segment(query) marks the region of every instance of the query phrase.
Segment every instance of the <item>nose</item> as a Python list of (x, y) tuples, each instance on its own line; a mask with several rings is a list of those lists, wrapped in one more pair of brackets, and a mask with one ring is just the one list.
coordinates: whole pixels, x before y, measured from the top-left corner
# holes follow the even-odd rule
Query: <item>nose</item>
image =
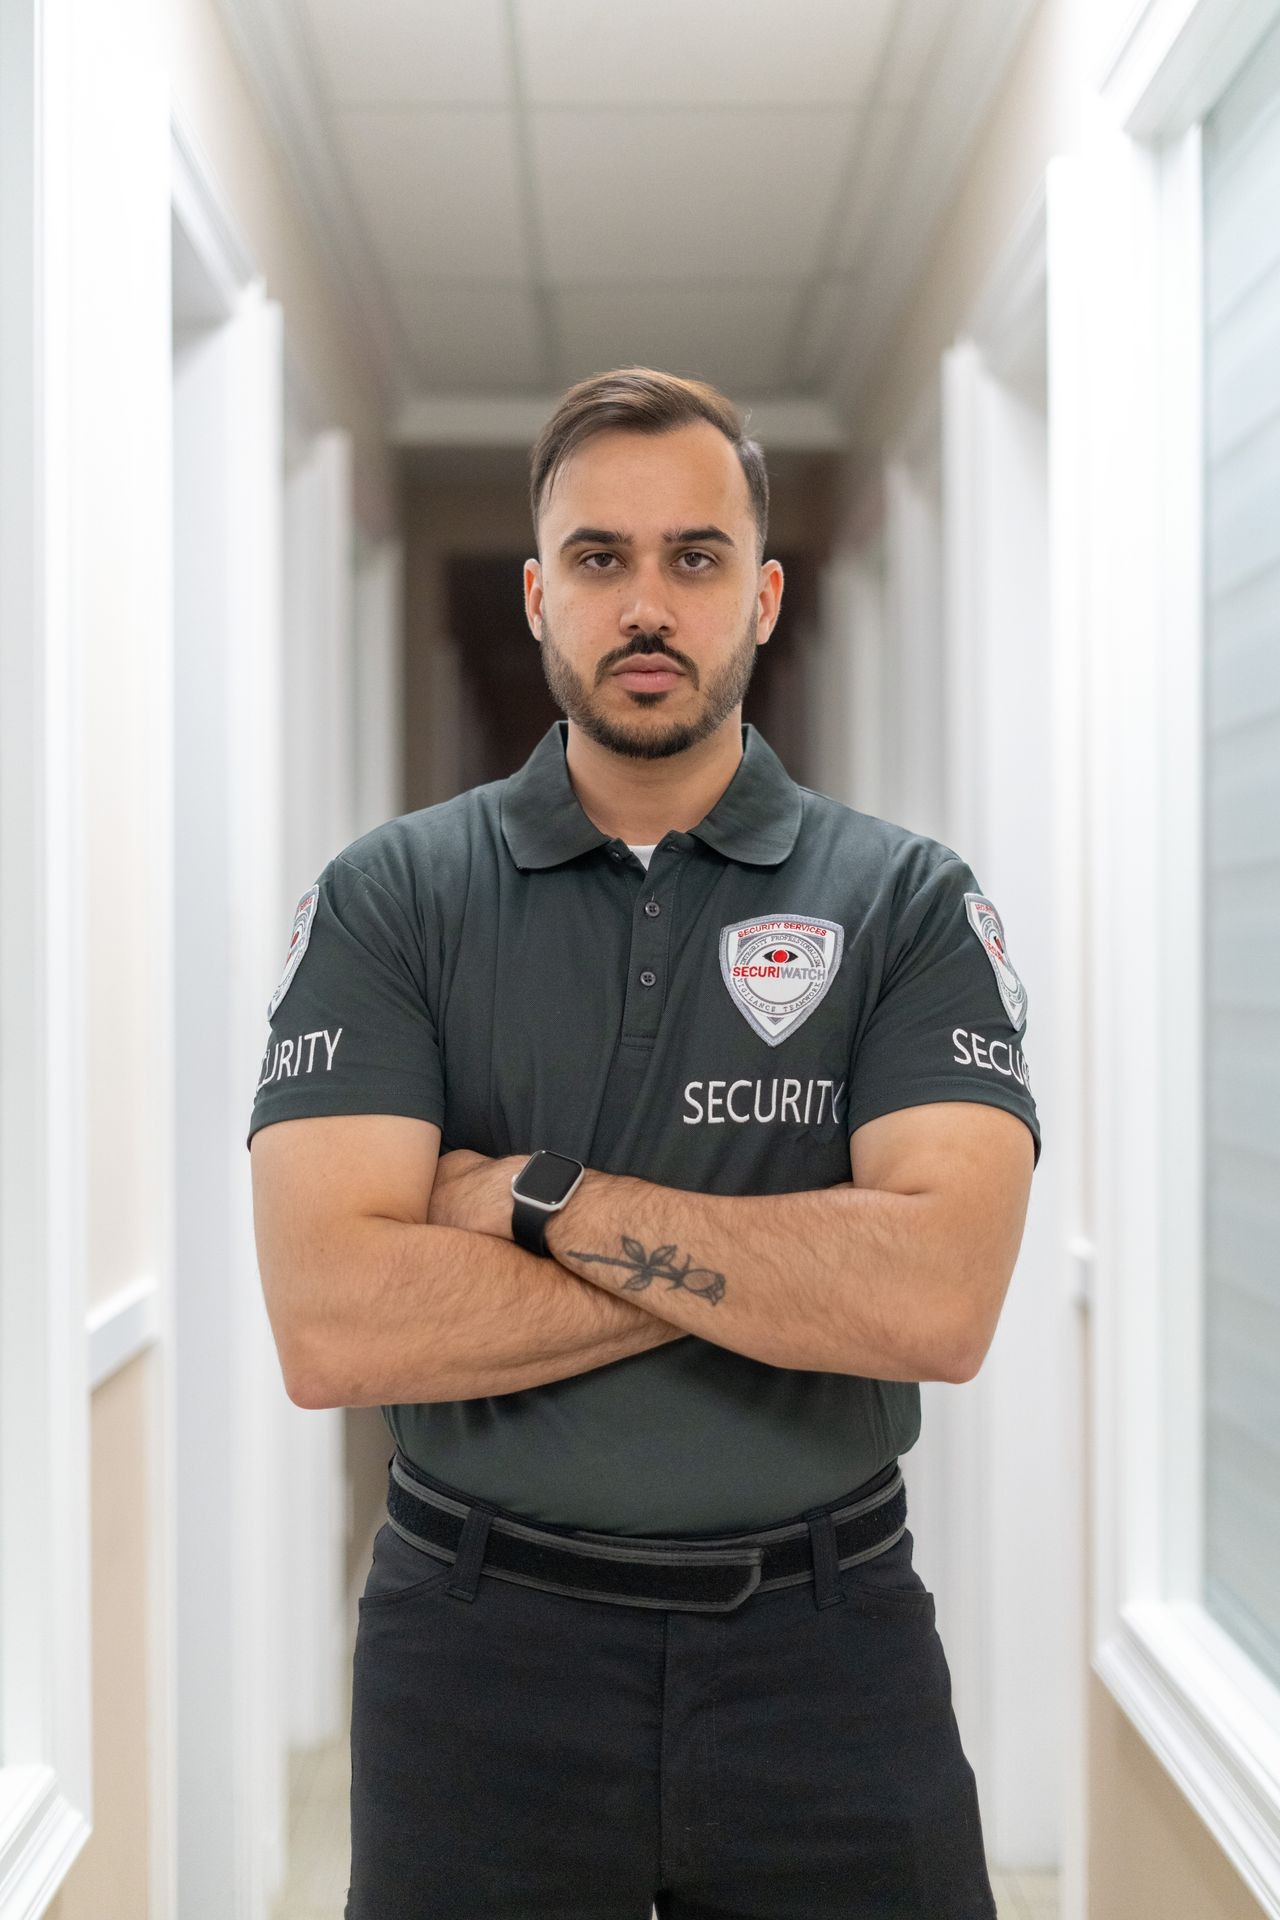
[(620, 633), (629, 640), (639, 634), (657, 634), (669, 639), (675, 630), (676, 621), (665, 589), (661, 566), (639, 563), (631, 575), (630, 589), (619, 610)]

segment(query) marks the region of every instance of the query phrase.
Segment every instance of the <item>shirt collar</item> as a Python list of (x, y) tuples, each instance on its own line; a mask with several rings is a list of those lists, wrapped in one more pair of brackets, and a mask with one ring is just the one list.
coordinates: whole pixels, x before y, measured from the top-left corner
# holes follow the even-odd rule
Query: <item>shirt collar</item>
[[(568, 720), (554, 720), (524, 765), (504, 782), (499, 811), (502, 828), (513, 861), (522, 869), (553, 867), (616, 838), (601, 831), (585, 813), (571, 785), (566, 760)], [(798, 835), (802, 810), (800, 792), (763, 736), (751, 723), (742, 723), (743, 754), (730, 782), (708, 815), (688, 831), (728, 858), (751, 864), (774, 865), (789, 856)]]

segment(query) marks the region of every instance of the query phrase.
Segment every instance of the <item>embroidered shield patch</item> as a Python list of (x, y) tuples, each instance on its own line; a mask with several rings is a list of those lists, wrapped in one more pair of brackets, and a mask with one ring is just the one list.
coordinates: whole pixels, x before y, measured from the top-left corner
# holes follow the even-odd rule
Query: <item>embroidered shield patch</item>
[(966, 893), (964, 897), (970, 924), (980, 940), (991, 964), (1006, 1013), (1015, 1030), (1022, 1028), (1027, 1012), (1027, 992), (1020, 978), (1008, 959), (1002, 922), (998, 911), (990, 900), (978, 893)]
[(780, 915), (758, 918), (722, 928), (719, 945), (722, 976), (729, 993), (749, 1024), (771, 1047), (780, 1043), (810, 1015), (828, 991), (842, 958), (844, 927), (813, 916)]
[(307, 947), (311, 928), (319, 898), (319, 888), (317, 884), (309, 888), (298, 901), (294, 916), (286, 959), (282, 975), (268, 1005), (267, 1016), (270, 1020), (287, 992)]

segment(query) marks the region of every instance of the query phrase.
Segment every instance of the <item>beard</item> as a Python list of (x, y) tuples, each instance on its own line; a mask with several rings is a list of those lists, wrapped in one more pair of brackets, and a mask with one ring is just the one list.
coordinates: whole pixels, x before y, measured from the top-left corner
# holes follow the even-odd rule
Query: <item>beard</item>
[[(609, 751), (629, 758), (658, 759), (680, 754), (713, 734), (744, 699), (759, 653), (756, 635), (756, 616), (754, 607), (740, 644), (709, 679), (698, 710), (690, 716), (669, 721), (644, 716), (633, 724), (605, 712), (603, 699), (591, 689), (556, 645), (544, 610), (540, 653), (545, 680), (555, 704), (585, 735)], [(692, 663), (668, 648), (658, 635), (638, 635), (622, 655), (609, 662), (609, 672), (622, 665), (625, 659), (648, 654), (664, 654), (682, 668), (697, 692), (698, 684)], [(626, 698), (644, 710), (657, 707), (669, 693), (627, 693)]]

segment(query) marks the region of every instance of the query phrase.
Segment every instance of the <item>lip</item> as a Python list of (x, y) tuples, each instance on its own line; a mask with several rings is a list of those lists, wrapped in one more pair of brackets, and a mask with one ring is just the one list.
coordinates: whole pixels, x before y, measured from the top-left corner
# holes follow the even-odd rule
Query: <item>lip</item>
[(612, 677), (619, 679), (625, 687), (639, 691), (659, 691), (671, 687), (684, 677), (683, 672), (679, 667), (660, 656), (649, 656), (650, 664), (646, 664), (643, 656), (626, 663), (613, 671)]

